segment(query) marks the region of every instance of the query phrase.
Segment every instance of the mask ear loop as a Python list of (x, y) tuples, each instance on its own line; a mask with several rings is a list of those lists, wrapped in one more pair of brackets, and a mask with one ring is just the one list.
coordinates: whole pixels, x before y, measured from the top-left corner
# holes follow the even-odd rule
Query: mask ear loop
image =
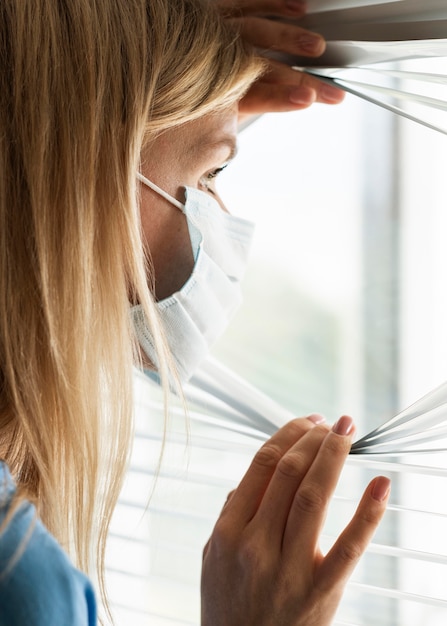
[(164, 198), (183, 212), (185, 208), (185, 205), (169, 194), (148, 179), (139, 172), (136, 173), (137, 179), (151, 189)]
[[(177, 208), (180, 209), (183, 214), (186, 215), (185, 205), (159, 187), (139, 172), (136, 173), (137, 179), (148, 187), (171, 203)], [(194, 222), (191, 218), (187, 216), (188, 226), (194, 260), (195, 262), (198, 256), (199, 250), (202, 243), (202, 236), (200, 230), (196, 227)]]

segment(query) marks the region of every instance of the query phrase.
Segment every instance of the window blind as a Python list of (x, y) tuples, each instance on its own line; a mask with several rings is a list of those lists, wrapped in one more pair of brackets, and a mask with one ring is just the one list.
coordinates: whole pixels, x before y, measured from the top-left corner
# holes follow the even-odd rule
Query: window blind
[[(162, 445), (163, 409), (156, 388), (136, 375), (138, 422), (134, 453), (127, 484), (117, 509), (110, 539), (108, 562), (108, 579), (119, 624), (183, 625), (199, 623), (199, 591), (201, 552), (228, 492), (236, 486), (260, 442), (247, 428), (246, 434), (236, 433), (192, 409), (187, 422), (180, 406), (173, 408), (161, 469), (156, 468)], [(392, 496), (385, 519), (349, 584), (334, 624), (357, 626), (393, 625), (418, 626), (424, 622), (434, 626), (445, 624), (447, 613), (447, 586), (445, 582), (447, 559), (445, 480), (447, 476), (446, 455), (435, 455), (422, 459), (417, 455), (402, 459), (382, 460), (360, 457), (349, 457), (323, 532), (322, 548), (327, 549), (351, 516), (364, 487), (372, 476), (384, 472), (393, 479)], [(155, 482), (155, 486), (149, 507), (147, 503)]]
[[(312, 59), (279, 53), (273, 55), (304, 72), (319, 76), (323, 81), (334, 83), (345, 91), (414, 121), (447, 134), (447, 122), (444, 116), (447, 110), (445, 62), (447, 55), (447, 8), (443, 0), (427, 0), (422, 4), (417, 0), (394, 0), (377, 2), (369, 0), (342, 0), (334, 4), (325, 0), (310, 0), (307, 14), (299, 20), (283, 19), (319, 33), (327, 40), (326, 51), (322, 56)], [(445, 63), (437, 64), (438, 60), (443, 58)]]
[[(231, 210), (258, 223), (251, 266), (245, 285), (245, 306), (220, 348), (220, 356), (272, 396), (280, 390), (281, 400), (299, 416), (317, 410), (334, 420), (341, 410), (352, 414), (364, 434), (447, 377), (447, 302), (443, 287), (447, 265), (445, 241), (445, 143), (440, 135), (349, 97), (342, 106), (323, 111), (315, 108), (286, 116), (264, 116), (240, 136), (239, 166), (225, 171), (223, 199)], [(156, 391), (137, 374), (137, 429), (132, 465), (113, 523), (107, 562), (109, 587), (119, 626), (198, 624), (201, 551), (229, 491), (236, 485), (261, 442), (251, 430), (241, 435), (222, 425), (218, 418), (207, 424), (197, 406), (190, 409), (189, 433), (180, 406), (173, 413), (161, 469), (157, 464), (162, 445), (162, 410)], [(348, 459), (324, 532), (323, 547), (327, 548), (353, 510), (370, 476), (386, 473), (394, 480), (388, 513), (367, 553), (351, 580), (334, 624), (348, 626), (439, 626), (446, 622), (446, 540), (445, 455), (417, 455), (398, 458)]]

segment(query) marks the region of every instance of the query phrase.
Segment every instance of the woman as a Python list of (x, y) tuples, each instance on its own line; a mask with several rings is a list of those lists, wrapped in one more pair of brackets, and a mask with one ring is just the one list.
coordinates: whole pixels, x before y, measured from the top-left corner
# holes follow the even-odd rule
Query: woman
[[(213, 196), (212, 178), (231, 154), (216, 154), (189, 179), (186, 139), (207, 125), (233, 136), (237, 102), (263, 69), (260, 63), (213, 11), (198, 0), (65, 0), (5, 0), (0, 8), (0, 456), (1, 460), (0, 624), (95, 624), (95, 602), (90, 582), (68, 563), (64, 550), (84, 573), (97, 573), (103, 599), (104, 548), (110, 519), (127, 464), (132, 435), (132, 364), (141, 360), (156, 368), (165, 388), (179, 377), (175, 354), (171, 355), (155, 301), (180, 288), (192, 268), (190, 241), (183, 215), (169, 200), (137, 181), (138, 171), (183, 203), (182, 185), (189, 185)], [(310, 478), (321, 504), (329, 498), (352, 435), (352, 423), (345, 417), (333, 433), (313, 419), (297, 420), (283, 429), (260, 452), (247, 476), (226, 506), (207, 549), (204, 564), (204, 624), (278, 623), (271, 613), (272, 606), (287, 624), (328, 624), (347, 575), (382, 515), (388, 487), (381, 478), (368, 489), (357, 516), (328, 561), (310, 553), (299, 565), (302, 579), (291, 581), (287, 568), (276, 569), (275, 580), (269, 582), (253, 557), (264, 531), (270, 528), (268, 512), (275, 505), (273, 486), (285, 479), (281, 506), (286, 512), (293, 489)], [(139, 354), (129, 307), (139, 307), (153, 349), (148, 358)], [(299, 541), (316, 542), (322, 511), (312, 507), (309, 495)], [(260, 621), (258, 595), (272, 591), (274, 602)], [(276, 532), (283, 533), (287, 518), (285, 514)], [(232, 612), (234, 589), (241, 595)], [(190, 147), (201, 154), (202, 139)], [(307, 618), (319, 610), (317, 621)], [(272, 557), (272, 545), (264, 554)]]

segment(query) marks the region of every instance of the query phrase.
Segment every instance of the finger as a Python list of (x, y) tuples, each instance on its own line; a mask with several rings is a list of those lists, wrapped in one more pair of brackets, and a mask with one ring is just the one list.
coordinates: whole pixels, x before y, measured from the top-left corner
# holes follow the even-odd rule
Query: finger
[(338, 588), (340, 596), (347, 580), (365, 551), (385, 512), (390, 492), (390, 480), (386, 477), (380, 476), (371, 481), (367, 488), (352, 520), (323, 560), (318, 573), (317, 582), (318, 588), (324, 593)]
[(224, 506), (222, 510), (227, 506), (234, 494), (235, 490), (233, 490), (228, 493), (227, 498), (225, 502)]
[(202, 551), (202, 561), (205, 559), (209, 550), (210, 545), (211, 541), (211, 536), (206, 543)]
[(304, 87), (307, 89), (313, 89), (316, 93), (316, 102), (332, 104), (340, 103), (344, 98), (346, 92), (339, 88), (321, 81), (317, 77), (302, 71), (297, 70), (282, 63), (272, 60), (268, 60), (268, 70), (263, 75), (261, 81), (267, 83), (287, 85), (298, 87)]
[[(226, 500), (222, 509), (221, 513), (224, 511), (234, 494), (235, 490), (233, 490), (228, 493)], [(202, 554), (202, 560), (205, 559), (207, 553), (209, 549), (210, 541), (211, 543), (211, 538), (209, 538), (203, 549)]]
[(222, 512), (221, 518), (226, 518), (236, 531), (247, 524), (255, 514), (278, 463), (284, 454), (315, 425), (315, 421), (324, 420), (321, 416), (308, 416), (310, 417), (293, 420), (284, 426), (263, 445), (257, 453), (238, 487), (234, 492), (231, 498), (227, 503)]
[(224, 15), (247, 15), (251, 14), (262, 15), (276, 15), (294, 17), (300, 17), (306, 13), (307, 5), (306, 0), (218, 0), (217, 5)]
[(247, 18), (233, 20), (234, 25), (241, 34), (243, 38), (255, 46), (262, 49), (285, 52), (293, 55), (302, 56), (317, 57), (324, 53), (326, 46), (324, 38), (320, 35), (309, 31), (298, 26), (261, 18), (257, 17), (245, 17)]
[(302, 481), (297, 490), (291, 506), (284, 535), (283, 550), (289, 556), (291, 565), (298, 559), (311, 559), (315, 552), (322, 526), (325, 519), (328, 505), (337, 484), (338, 479), (351, 446), (352, 437), (355, 430), (352, 419), (347, 416), (342, 416), (324, 439), (316, 457), (306, 476)]
[(268, 112), (284, 112), (304, 109), (315, 102), (330, 104), (336, 104), (343, 101), (345, 94), (342, 90), (327, 84), (308, 74), (294, 70), (287, 66), (275, 61), (269, 61), (269, 68), (260, 80), (253, 84), (251, 88), (239, 103), (239, 111), (240, 115), (262, 114)]
[(261, 528), (263, 532), (267, 533), (270, 542), (277, 541), (281, 546), (283, 539), (284, 530), (290, 511), (290, 507), (299, 486), (306, 475), (314, 460), (322, 443), (328, 432), (328, 427), (323, 425), (309, 431), (294, 444), (280, 459), (257, 512), (252, 522), (255, 527)]
[(257, 115), (270, 112), (287, 112), (305, 109), (315, 102), (315, 91), (309, 87), (303, 86), (292, 87), (288, 85), (274, 85), (269, 83), (259, 82), (254, 84), (250, 90), (239, 103), (239, 114), (241, 118), (247, 115)]

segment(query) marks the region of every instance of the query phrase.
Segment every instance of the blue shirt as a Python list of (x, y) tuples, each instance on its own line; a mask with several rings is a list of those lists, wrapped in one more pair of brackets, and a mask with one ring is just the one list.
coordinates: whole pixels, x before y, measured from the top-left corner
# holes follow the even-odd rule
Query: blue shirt
[[(28, 501), (23, 501), (0, 536), (0, 626), (96, 626), (96, 605), (93, 588), (87, 577), (74, 567), (63, 550), (37, 517), (35, 509)], [(16, 491), (16, 487), (6, 465), (0, 461), (0, 529)]]

